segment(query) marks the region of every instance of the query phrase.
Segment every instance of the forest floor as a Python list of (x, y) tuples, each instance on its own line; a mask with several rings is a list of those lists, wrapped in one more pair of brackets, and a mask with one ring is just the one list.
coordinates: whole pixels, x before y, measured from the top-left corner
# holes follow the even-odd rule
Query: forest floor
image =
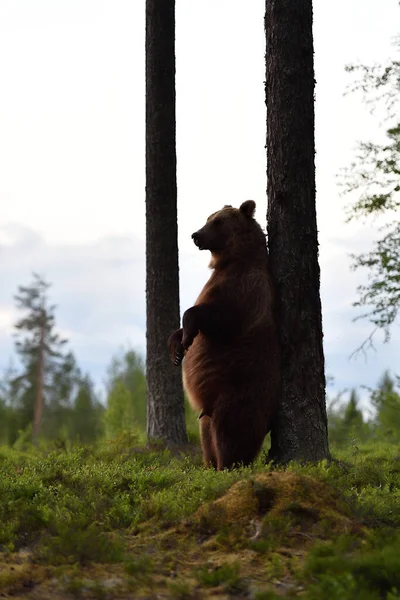
[(45, 451), (20, 451), (0, 448), (0, 597), (65, 600), (72, 598), (117, 599), (122, 598), (199, 599), (245, 597), (257, 600), (299, 597), (312, 600), (393, 600), (400, 597), (400, 448), (394, 444), (362, 446), (334, 452), (337, 462), (312, 466), (292, 465), (285, 469), (272, 469), (260, 458), (253, 468), (219, 473), (202, 468), (198, 448), (188, 447), (172, 453), (159, 447), (146, 449), (129, 436), (100, 447)]

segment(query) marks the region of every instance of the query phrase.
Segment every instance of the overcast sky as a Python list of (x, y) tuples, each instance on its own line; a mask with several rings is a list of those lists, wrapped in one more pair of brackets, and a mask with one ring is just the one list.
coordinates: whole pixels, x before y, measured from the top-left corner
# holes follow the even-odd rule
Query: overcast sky
[[(58, 305), (57, 320), (60, 330), (67, 335), (82, 367), (100, 384), (111, 355), (124, 343), (144, 351), (145, 333), (145, 175), (144, 0), (0, 0), (0, 196), (3, 208), (0, 217), (0, 368), (5, 368), (13, 351), (11, 333), (16, 316), (12, 297), (18, 285), (30, 282), (32, 269), (38, 271), (53, 283), (52, 297)], [(266, 197), (264, 66), (265, 43), (263, 25), (264, 0), (176, 0), (178, 203), (182, 313), (193, 301), (208, 276), (208, 257), (193, 246), (190, 237), (210, 213), (226, 203), (237, 205), (249, 197), (257, 201), (257, 218), (265, 227)], [(399, 327), (393, 329), (391, 344), (383, 345), (377, 336), (377, 353), (349, 361), (349, 355), (372, 330), (367, 322), (353, 323), (356, 287), (364, 275), (350, 271), (349, 253), (368, 249), (377, 232), (364, 223), (345, 225), (344, 205), (349, 201), (340, 197), (336, 174), (351, 161), (357, 140), (379, 139), (384, 129), (355, 96), (343, 96), (351, 78), (343, 69), (348, 62), (380, 62), (393, 55), (392, 38), (399, 32), (400, 12), (397, 0), (314, 0), (316, 95), (317, 198), (325, 348), (327, 372), (335, 377), (335, 389), (364, 384), (374, 385), (385, 367), (400, 372), (396, 359), (400, 352)]]

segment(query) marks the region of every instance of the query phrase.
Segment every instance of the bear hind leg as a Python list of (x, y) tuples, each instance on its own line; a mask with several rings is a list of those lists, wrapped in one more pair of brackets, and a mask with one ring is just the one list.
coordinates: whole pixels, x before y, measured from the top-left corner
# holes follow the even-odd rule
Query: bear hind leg
[(200, 434), (202, 449), (204, 466), (211, 466), (217, 469), (217, 455), (215, 445), (214, 438), (211, 421), (210, 417), (205, 415), (200, 418)]
[(236, 423), (232, 420), (231, 415), (224, 418), (218, 418), (213, 423), (214, 437), (217, 456), (217, 470), (230, 469), (242, 466), (249, 466), (256, 458), (261, 449), (265, 436), (263, 429), (260, 425), (253, 422), (246, 423), (245, 419), (239, 419)]

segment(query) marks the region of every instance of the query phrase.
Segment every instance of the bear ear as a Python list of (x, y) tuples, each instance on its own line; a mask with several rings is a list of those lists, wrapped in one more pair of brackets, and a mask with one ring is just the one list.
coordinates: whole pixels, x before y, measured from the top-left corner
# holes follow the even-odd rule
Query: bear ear
[(252, 200), (248, 200), (244, 202), (243, 202), (241, 206), (240, 205), (240, 210), (245, 216), (249, 218), (253, 218), (256, 206), (256, 203)]
[(225, 205), (224, 204), (223, 209), (232, 208), (232, 205)]

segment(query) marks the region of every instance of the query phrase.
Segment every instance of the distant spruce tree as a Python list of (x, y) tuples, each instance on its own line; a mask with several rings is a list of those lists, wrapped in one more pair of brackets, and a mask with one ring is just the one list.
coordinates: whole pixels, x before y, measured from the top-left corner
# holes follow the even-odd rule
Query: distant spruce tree
[(70, 437), (82, 444), (89, 444), (95, 442), (103, 433), (103, 419), (104, 407), (98, 400), (95, 393), (93, 383), (88, 374), (81, 378), (71, 412)]
[(14, 365), (11, 361), (9, 365), (5, 370), (0, 380), (0, 444), (12, 445), (18, 437), (19, 424), (17, 411), (14, 409), (15, 387), (13, 381), (16, 376), (16, 370)]
[(328, 411), (328, 426), (330, 443), (336, 446), (346, 447), (352, 445), (372, 439), (373, 429), (370, 422), (364, 420), (363, 412), (360, 408), (360, 400), (358, 395), (356, 389), (351, 389), (348, 403), (341, 403), (339, 407), (335, 409), (335, 405), (341, 400), (342, 394), (339, 394), (330, 404)]
[(134, 430), (141, 433), (146, 433), (146, 381), (144, 361), (142, 357), (131, 348), (114, 355), (107, 370), (107, 377), (105, 382), (107, 395), (107, 406), (104, 416), (104, 421), (107, 438), (112, 438), (124, 432)]
[(378, 435), (387, 439), (396, 440), (400, 440), (400, 395), (398, 391), (400, 382), (399, 377), (392, 378), (389, 372), (385, 370), (379, 381), (376, 389), (371, 392), (371, 402), (376, 411), (374, 421)]

